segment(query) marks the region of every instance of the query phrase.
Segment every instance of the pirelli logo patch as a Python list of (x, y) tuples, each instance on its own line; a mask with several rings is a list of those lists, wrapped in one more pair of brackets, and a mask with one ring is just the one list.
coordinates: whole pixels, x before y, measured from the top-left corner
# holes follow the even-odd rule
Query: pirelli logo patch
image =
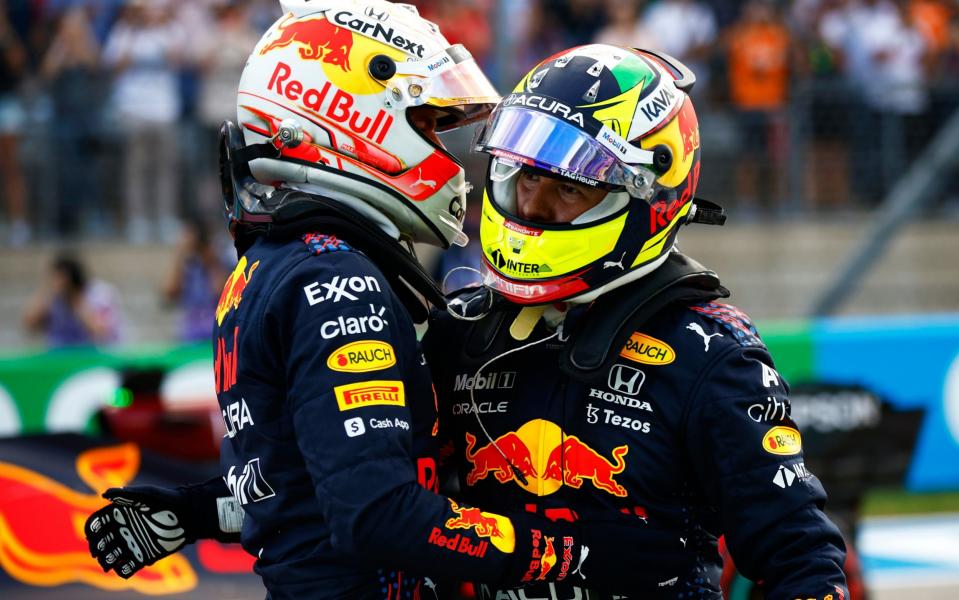
[(620, 353), (622, 357), (641, 364), (658, 365), (664, 365), (672, 363), (676, 359), (676, 354), (672, 347), (665, 342), (635, 331), (627, 341)]
[(327, 366), (334, 371), (358, 373), (381, 370), (396, 365), (396, 359), (393, 347), (389, 343), (373, 340), (363, 340), (349, 343), (335, 350), (327, 359)]
[(375, 380), (337, 386), (333, 388), (340, 412), (366, 406), (379, 405), (405, 406), (405, 397), (404, 382), (397, 380)]

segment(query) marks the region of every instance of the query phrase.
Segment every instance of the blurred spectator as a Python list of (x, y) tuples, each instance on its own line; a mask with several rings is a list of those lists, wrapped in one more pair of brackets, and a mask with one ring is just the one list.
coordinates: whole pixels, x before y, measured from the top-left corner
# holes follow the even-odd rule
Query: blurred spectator
[[(165, 241), (173, 241), (178, 227), (176, 219), (178, 163), (176, 123), (181, 113), (178, 69), (186, 42), (176, 22), (167, 0), (132, 0), (124, 9), (108, 38), (103, 53), (103, 62), (115, 75), (110, 109), (119, 129), (117, 136), (122, 137), (123, 167), (123, 195), (126, 206), (126, 235), (129, 243), (142, 244), (158, 237)], [(152, 229), (147, 210), (150, 205), (155, 206), (158, 229)]]
[(214, 7), (215, 19), (211, 26), (210, 34), (198, 38), (196, 45), (196, 60), (201, 74), (198, 110), (198, 118), (201, 128), (198, 161), (202, 163), (202, 173), (200, 177), (199, 197), (191, 211), (206, 218), (221, 214), (220, 190), (215, 151), (220, 126), (223, 120), (236, 120), (236, 87), (246, 61), (260, 36), (250, 25), (245, 7), (237, 1), (221, 0)]
[(27, 2), (0, 0), (0, 180), (0, 188), (6, 208), (9, 244), (19, 247), (29, 241), (31, 235), (26, 212), (27, 191), (24, 175), (18, 154), (21, 136), (26, 126), (26, 116), (19, 94), (21, 84), (27, 74), (28, 56), (23, 39), (29, 22)]
[(929, 56), (936, 56), (945, 50), (948, 44), (950, 19), (955, 11), (954, 3), (950, 3), (943, 0), (910, 0), (907, 6), (909, 18), (915, 25), (916, 29), (923, 35)]
[(431, 0), (417, 3), (420, 14), (425, 18), (436, 23), (451, 44), (463, 43), (480, 65), (487, 65), (493, 38), (490, 27), (489, 19), (492, 9), (490, 0)]
[(959, 9), (952, 15), (947, 32), (947, 38), (941, 54), (941, 59), (936, 69), (937, 78), (954, 89), (959, 85)]
[(661, 46), (654, 31), (648, 30), (640, 19), (640, 15), (644, 4), (643, 0), (606, 0), (607, 25), (596, 34), (595, 43), (642, 48), (657, 48)]
[(524, 72), (543, 57), (566, 48), (590, 43), (606, 23), (606, 16), (603, 10), (603, 0), (538, 0), (533, 4), (529, 24), (529, 31), (522, 36), (520, 53), (524, 63)]
[(178, 341), (189, 343), (209, 341), (214, 321), (215, 310), (220, 292), (226, 279), (227, 270), (210, 240), (209, 231), (203, 220), (195, 219), (184, 223), (176, 249), (173, 266), (167, 274), (162, 292), (166, 302), (174, 303), (181, 312)]
[(23, 314), (23, 323), (27, 330), (44, 334), (50, 347), (56, 347), (104, 344), (118, 341), (120, 336), (119, 325), (119, 313), (115, 290), (111, 285), (99, 280), (90, 281), (85, 268), (73, 253), (65, 252), (54, 259), (46, 282), (35, 294)]
[[(792, 61), (790, 33), (772, 0), (747, 0), (740, 20), (723, 34), (728, 54), (728, 82), (730, 98), (737, 117), (740, 142), (736, 171), (737, 202), (747, 212), (758, 207), (761, 198), (773, 206), (779, 206), (784, 199), (785, 185), (786, 117)], [(766, 186), (760, 186), (760, 180), (765, 180)]]
[(52, 215), (57, 234), (75, 234), (83, 216), (93, 225), (91, 231), (102, 231), (105, 218), (101, 211), (96, 164), (101, 101), (99, 74), (99, 47), (85, 8), (79, 5), (66, 10), (60, 19), (53, 40), (42, 61), (40, 71), (47, 83), (52, 103), (54, 124), (52, 128), (55, 176), (57, 181), (56, 212)]
[(926, 46), (922, 35), (910, 19), (905, 0), (860, 0), (846, 5), (824, 16), (821, 25), (823, 38), (841, 54), (844, 74), (861, 95), (861, 108), (851, 120), (855, 147), (852, 164), (854, 188), (861, 202), (876, 204), (880, 201), (919, 149), (919, 140), (925, 141), (925, 126), (909, 117), (922, 114), (928, 106), (924, 58)]
[(718, 34), (715, 14), (710, 6), (698, 0), (660, 0), (648, 6), (641, 21), (645, 29), (656, 33), (658, 46), (651, 49), (662, 51), (680, 60), (693, 71), (698, 80), (691, 94), (697, 101), (697, 106), (701, 106), (710, 85), (709, 63)]

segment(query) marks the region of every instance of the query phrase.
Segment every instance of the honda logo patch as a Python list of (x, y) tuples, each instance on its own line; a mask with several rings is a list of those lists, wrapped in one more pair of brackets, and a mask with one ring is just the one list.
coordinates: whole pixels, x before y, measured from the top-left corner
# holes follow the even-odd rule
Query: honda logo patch
[(644, 372), (628, 366), (617, 364), (610, 370), (608, 380), (608, 386), (613, 390), (622, 394), (634, 396), (639, 393), (644, 382), (645, 378)]

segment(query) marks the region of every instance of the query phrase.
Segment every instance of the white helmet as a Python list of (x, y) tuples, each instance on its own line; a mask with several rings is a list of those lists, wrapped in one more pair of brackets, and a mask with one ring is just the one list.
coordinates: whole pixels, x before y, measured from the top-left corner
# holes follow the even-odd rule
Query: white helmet
[[(253, 51), (242, 74), (237, 97), (238, 127), (226, 122), (221, 133), (221, 169), (251, 175), (260, 185), (315, 191), (348, 205), (409, 240), (447, 247), (466, 238), (462, 232), (467, 186), (463, 167), (430, 133), (426, 135), (412, 123), (408, 110), (417, 107), (434, 107), (437, 131), (445, 131), (486, 117), (500, 97), (468, 52), (460, 45), (451, 46), (434, 24), (420, 17), (414, 6), (377, 0), (280, 0), (286, 13), (266, 32)], [(269, 195), (224, 189), (229, 215), (234, 222), (263, 222), (280, 207), (269, 202)]]

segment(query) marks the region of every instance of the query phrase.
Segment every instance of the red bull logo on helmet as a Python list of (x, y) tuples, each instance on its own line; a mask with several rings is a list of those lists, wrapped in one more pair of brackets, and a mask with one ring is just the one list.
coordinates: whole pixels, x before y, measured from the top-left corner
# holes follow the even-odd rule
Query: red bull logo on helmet
[(96, 493), (78, 492), (40, 473), (6, 462), (0, 462), (0, 566), (12, 579), (28, 585), (46, 587), (79, 583), (105, 590), (130, 590), (149, 595), (181, 593), (196, 588), (198, 576), (184, 556), (173, 555), (143, 569), (130, 579), (122, 579), (112, 572), (104, 572), (90, 555), (83, 532), (83, 524), (89, 514), (106, 503), (97, 493), (109, 487), (123, 486), (134, 477), (139, 468), (140, 454), (134, 443), (88, 450), (78, 456), (76, 462), (77, 473)]
[(219, 298), (215, 314), (218, 325), (222, 325), (223, 320), (230, 311), (238, 308), (245, 290), (254, 272), (261, 261), (255, 261), (247, 270), (247, 260), (245, 256), (240, 259), (233, 272), (227, 280)]
[(307, 86), (293, 71), (291, 66), (283, 62), (278, 62), (271, 76), (267, 87), (272, 91), (313, 111), (319, 115), (344, 126), (354, 133), (362, 135), (378, 144), (382, 144), (395, 119), (380, 108), (374, 116), (365, 115), (354, 109), (355, 99), (350, 93), (335, 87), (327, 80), (320, 89)]
[(293, 17), (291, 13), (277, 28), (278, 36), (259, 51), (260, 56), (295, 43), (299, 48), (299, 56), (305, 60), (315, 60), (336, 66), (348, 73), (351, 69), (349, 58), (353, 45), (353, 34), (350, 30), (333, 24), (324, 17), (289, 21)]
[[(574, 435), (566, 435), (558, 425), (538, 418), (528, 422), (514, 432), (509, 432), (478, 448), (476, 437), (467, 432), (465, 458), (472, 467), (466, 477), (466, 484), (472, 486), (491, 476), (500, 483), (514, 482), (531, 493), (542, 496), (554, 493), (564, 485), (579, 489), (587, 482), (597, 489), (619, 497), (625, 497), (629, 492), (616, 478), (625, 471), (628, 445), (615, 447), (608, 458)], [(516, 472), (521, 473), (526, 481), (519, 477)]]

